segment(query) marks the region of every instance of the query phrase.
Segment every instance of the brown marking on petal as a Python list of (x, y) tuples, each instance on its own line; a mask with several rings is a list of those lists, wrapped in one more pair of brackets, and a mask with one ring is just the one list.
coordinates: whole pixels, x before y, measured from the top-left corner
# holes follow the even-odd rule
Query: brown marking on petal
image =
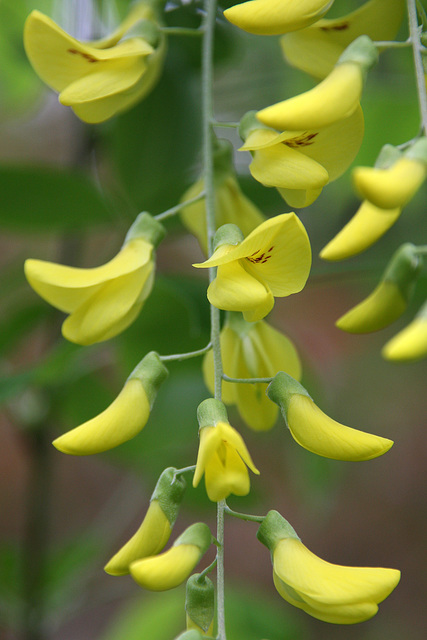
[(86, 60), (91, 63), (95, 63), (99, 61), (94, 57), (89, 54), (80, 51), (76, 49), (68, 49), (67, 51), (72, 54), (77, 54), (81, 56)]
[(305, 132), (299, 136), (285, 140), (282, 143), (290, 147), (290, 148), (294, 148), (299, 149), (297, 148), (308, 146), (313, 144), (314, 139), (318, 134), (318, 132), (312, 133)]
[[(268, 261), (272, 254), (271, 253), (274, 248), (274, 246), (272, 246), (268, 251), (260, 254), (261, 249), (254, 252), (254, 253), (249, 256), (246, 257), (246, 259), (254, 264), (263, 264)], [(259, 254), (261, 255), (256, 255)]]
[(269, 254), (274, 248), (274, 246), (272, 246), (272, 247), (268, 249)]
[(322, 26), (319, 28), (323, 31), (343, 31), (349, 28), (351, 23), (347, 22), (338, 23), (338, 24)]

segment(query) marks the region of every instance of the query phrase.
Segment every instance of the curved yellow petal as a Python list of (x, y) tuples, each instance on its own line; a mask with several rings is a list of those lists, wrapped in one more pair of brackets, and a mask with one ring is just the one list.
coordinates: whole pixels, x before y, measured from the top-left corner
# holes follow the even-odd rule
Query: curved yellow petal
[[(277, 420), (278, 408), (266, 395), (266, 384), (244, 384), (235, 384), (236, 403), (238, 407), (239, 413), (248, 426), (257, 431), (265, 431), (271, 429)], [(258, 354), (256, 375), (249, 369), (245, 357), (245, 345), (243, 344), (243, 348), (236, 369), (236, 377), (242, 378), (257, 377), (271, 377), (275, 372)], [(252, 340), (248, 335), (247, 340)]]
[(129, 573), (129, 565), (136, 560), (146, 557), (156, 555), (162, 550), (168, 541), (172, 530), (171, 524), (160, 506), (158, 500), (153, 500), (150, 504), (144, 519), (140, 527), (127, 543), (113, 556), (104, 568), (107, 573), (114, 576), (125, 575)]
[(356, 188), (361, 195), (376, 206), (383, 209), (393, 209), (405, 206), (424, 182), (427, 173), (425, 165), (421, 162), (407, 157), (403, 157), (398, 160), (388, 169), (365, 167), (356, 167), (353, 171), (353, 181)]
[(332, 261), (342, 260), (358, 254), (362, 252), (371, 246), (386, 233), (387, 230), (394, 224), (401, 214), (401, 208), (389, 209), (382, 209), (377, 207), (366, 199), (361, 205), (356, 213), (337, 235), (324, 247), (320, 253), (320, 257), (325, 260)]
[(406, 327), (392, 338), (384, 347), (382, 351), (382, 356), (388, 360), (406, 362), (419, 360), (427, 356), (427, 317), (419, 315)]
[(313, 453), (333, 459), (354, 461), (369, 460), (383, 454), (389, 450), (393, 444), (391, 440), (360, 431), (343, 425), (332, 419), (322, 412), (309, 397), (294, 393), (289, 401), (287, 412), (287, 423), (292, 436), (296, 442)]
[(302, 365), (297, 351), (291, 340), (286, 336), (272, 327), (267, 322), (263, 322), (256, 325), (256, 334), (252, 339), (255, 343), (258, 350), (263, 352), (268, 359), (270, 364), (271, 375), (275, 375), (279, 371), (283, 371), (287, 373), (295, 379), (299, 381), (302, 375)]
[(132, 4), (127, 15), (113, 33), (106, 37), (92, 42), (92, 46), (103, 49), (111, 47), (117, 44), (123, 37), (126, 33), (132, 29), (132, 33), (138, 30), (138, 23), (144, 20), (154, 20), (155, 16), (151, 7), (144, 1), (140, 1)]
[(252, 0), (231, 7), (224, 11), (224, 16), (233, 24), (250, 33), (261, 35), (276, 35), (304, 28), (322, 17), (332, 5), (333, 0), (300, 0), (296, 2), (291, 2), (284, 0)]
[(308, 206), (314, 202), (319, 196), (322, 191), (322, 188), (316, 189), (297, 190), (291, 189), (287, 189), (277, 188), (280, 194), (290, 207), (297, 208), (303, 208)]
[(62, 452), (73, 455), (88, 455), (102, 452), (118, 446), (136, 436), (145, 425), (149, 417), (150, 405), (144, 388), (138, 379), (133, 378), (128, 380), (120, 393), (111, 405), (99, 415), (54, 440), (53, 445)]
[(232, 493), (235, 495), (243, 496), (248, 494), (250, 490), (250, 483), (249, 474), (246, 466), (236, 451), (230, 446), (224, 445), (221, 457), (216, 451), (211, 457), (205, 469), (205, 479), (206, 489), (208, 496), (211, 501), (216, 502), (226, 499)]
[(337, 121), (350, 116), (358, 106), (363, 87), (363, 76), (361, 66), (355, 63), (349, 62), (337, 65), (327, 78), (310, 90), (306, 92), (266, 108), (257, 113), (257, 117), (263, 124), (278, 130), (307, 130), (320, 129), (330, 125)]
[(379, 330), (387, 326), (396, 320), (406, 310), (408, 302), (403, 296), (396, 284), (390, 281), (382, 281), (367, 298), (353, 308), (336, 321), (336, 326), (340, 329), (352, 333), (366, 333)]
[(251, 470), (254, 474), (259, 474), (258, 470), (254, 464), (249, 452), (245, 444), (243, 439), (239, 433), (228, 424), (224, 423), (220, 423), (221, 432), (222, 436), (222, 440), (234, 449), (239, 455), (243, 461)]
[(135, 581), (141, 586), (152, 591), (162, 591), (171, 589), (176, 587), (186, 580), (200, 560), (201, 554), (199, 547), (193, 544), (180, 544), (159, 555), (143, 559), (133, 562), (130, 566), (130, 572)]

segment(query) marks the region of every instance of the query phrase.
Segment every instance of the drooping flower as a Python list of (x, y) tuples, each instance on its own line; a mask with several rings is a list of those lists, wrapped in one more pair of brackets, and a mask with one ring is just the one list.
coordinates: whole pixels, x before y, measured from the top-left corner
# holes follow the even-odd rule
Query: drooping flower
[(306, 390), (300, 383), (284, 372), (279, 372), (268, 387), (267, 393), (271, 400), (278, 404), (287, 425), (294, 440), (301, 446), (315, 454), (325, 457), (338, 460), (355, 461), (370, 460), (386, 453), (393, 446), (393, 441), (342, 425), (325, 414), (313, 401)]
[(111, 36), (88, 44), (71, 37), (47, 16), (35, 10), (27, 18), (24, 31), (24, 43), (27, 55), (36, 72), (45, 83), (59, 93), (59, 101), (66, 106), (70, 106), (79, 118), (88, 123), (100, 123), (129, 108), (142, 99), (152, 89), (160, 74), (166, 49), (165, 38), (161, 32), (152, 6), (144, 2), (137, 2), (128, 16)]
[(163, 227), (147, 213), (141, 213), (128, 232), (122, 249), (112, 260), (100, 267), (86, 269), (66, 266), (40, 260), (28, 259), (25, 263), (25, 274), (30, 285), (46, 301), (58, 309), (71, 315), (62, 324), (62, 332), (65, 338), (77, 344), (87, 345), (110, 339), (123, 331), (135, 320), (151, 291), (154, 280), (155, 259), (154, 248), (161, 240), (165, 233)]
[(206, 490), (210, 500), (217, 502), (227, 498), (231, 493), (239, 496), (248, 495), (250, 488), (248, 466), (254, 473), (259, 474), (240, 434), (229, 424), (225, 407), (219, 400), (207, 399), (200, 404), (198, 410), (199, 431), (200, 441), (196, 467), (193, 479), (193, 486), (197, 487), (204, 473)]
[(240, 231), (233, 225), (226, 225), (220, 228), (216, 235), (216, 251), (207, 261), (192, 265), (199, 268), (218, 266), (217, 275), (209, 287), (207, 294), (209, 300), (216, 308), (233, 311), (241, 311), (247, 321), (258, 321), (265, 317), (274, 306), (274, 297), (283, 297), (299, 291), (303, 288), (308, 277), (311, 264), (311, 251), (308, 236), (301, 222), (294, 213), (280, 215), (265, 221), (244, 239)]
[(415, 246), (408, 243), (401, 246), (395, 253), (389, 263), (378, 285), (369, 296), (337, 320), (336, 325), (339, 329), (352, 333), (366, 333), (376, 331), (384, 328), (396, 320), (406, 309), (414, 288), (417, 277), (422, 266), (422, 259)]
[(252, 176), (265, 186), (275, 187), (290, 206), (301, 208), (309, 205), (316, 200), (325, 185), (335, 180), (343, 174), (354, 160), (362, 143), (364, 131), (363, 114), (360, 105), (350, 116), (324, 128), (301, 131), (285, 131), (281, 133), (260, 124), (252, 111), (242, 119), (241, 135), (245, 142), (240, 150), (250, 151), (253, 159), (249, 167)]
[(377, 60), (378, 56), (377, 50), (370, 39), (366, 36), (361, 36), (344, 51), (331, 73), (320, 83), (308, 91), (268, 107), (258, 112), (257, 117), (260, 122), (267, 126), (280, 131), (301, 131), (322, 129), (350, 116), (355, 112), (359, 105), (365, 77), (367, 72)]
[[(220, 336), (223, 370), (226, 375), (233, 378), (269, 378), (274, 376), (278, 370), (284, 370), (299, 381), (301, 374), (301, 363), (297, 352), (292, 342), (284, 335), (263, 321), (252, 323), (246, 322), (240, 313), (229, 312)], [(235, 404), (243, 420), (254, 430), (267, 430), (273, 427), (277, 419), (278, 407), (266, 395), (267, 384), (262, 383), (250, 384), (242, 384), (222, 381), (222, 399), (225, 404)], [(213, 352), (209, 351), (204, 358), (203, 365), (204, 380), (212, 394), (214, 391), (214, 371)]]
[(75, 455), (90, 455), (109, 450), (135, 437), (143, 428), (147, 422), (160, 384), (166, 379), (168, 372), (155, 352), (149, 352), (132, 372), (120, 393), (110, 406), (97, 416), (57, 438), (53, 443), (56, 448), (64, 453)]
[(369, 619), (377, 613), (379, 603), (389, 596), (400, 581), (400, 570), (386, 568), (356, 567), (337, 565), (326, 562), (307, 549), (289, 523), (276, 511), (269, 511), (258, 531), (257, 538), (271, 551), (273, 566), (273, 578), (276, 589), (286, 601), (322, 621), (337, 624), (355, 624)]
[(160, 476), (150, 500), (150, 504), (141, 526), (132, 537), (110, 560), (104, 568), (108, 574), (116, 576), (128, 574), (130, 564), (139, 559), (158, 554), (164, 547), (168, 541), (175, 523), (186, 486), (186, 483), (182, 475), (176, 475), (176, 469), (171, 467), (164, 470)]
[(207, 525), (203, 523), (195, 523), (186, 529), (175, 541), (172, 547), (162, 554), (138, 560), (130, 564), (130, 572), (135, 581), (141, 586), (152, 591), (164, 591), (177, 587), (187, 579), (211, 544), (212, 540), (212, 535)]
[(185, 601), (186, 619), (187, 630), (195, 630), (201, 633), (202, 636), (213, 636), (213, 631), (215, 607), (214, 599), (215, 601), (214, 585), (210, 579), (202, 574), (193, 574), (188, 580), (186, 586), (186, 597)]
[(385, 359), (398, 362), (410, 362), (420, 360), (427, 357), (427, 301), (422, 307), (412, 322), (392, 338), (384, 347), (382, 351), (382, 355)]
[(304, 29), (284, 35), (281, 39), (281, 44), (287, 63), (319, 79), (325, 78), (332, 70), (345, 48), (358, 37), (362, 35), (367, 35), (374, 41), (388, 41), (394, 39), (400, 27), (405, 11), (405, 0), (370, 0), (363, 5), (347, 15), (333, 19), (322, 19)]
[(292, 0), (251, 0), (232, 6), (224, 11), (224, 16), (233, 24), (250, 33), (261, 35), (278, 35), (304, 28), (320, 19), (329, 9), (332, 5), (334, 0), (300, 0), (296, 2)]

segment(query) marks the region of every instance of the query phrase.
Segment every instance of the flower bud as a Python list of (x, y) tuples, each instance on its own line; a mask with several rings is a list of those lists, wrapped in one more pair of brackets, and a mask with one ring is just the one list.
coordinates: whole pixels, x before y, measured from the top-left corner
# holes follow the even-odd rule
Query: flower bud
[(194, 574), (187, 580), (186, 591), (185, 609), (186, 611), (187, 629), (194, 629), (198, 631), (203, 635), (212, 635), (214, 618), (214, 586), (212, 582), (208, 577), (201, 574)]
[(412, 322), (406, 327), (392, 338), (384, 347), (382, 351), (382, 356), (387, 360), (403, 362), (416, 361), (427, 357), (427, 301), (422, 307)]
[(62, 452), (73, 455), (88, 455), (102, 452), (114, 448), (136, 436), (146, 424), (160, 384), (166, 379), (168, 372), (156, 352), (149, 352), (130, 375), (121, 392), (110, 406), (99, 415), (54, 440), (53, 445)]
[(332, 459), (352, 461), (370, 460), (383, 454), (390, 449), (393, 444), (391, 440), (345, 426), (335, 421), (318, 408), (302, 385), (284, 372), (279, 372), (274, 378), (267, 389), (267, 396), (279, 405), (283, 416), (294, 440), (304, 448), (318, 455)]
[(130, 566), (130, 572), (135, 581), (141, 586), (152, 591), (164, 591), (177, 587), (188, 578), (191, 573), (211, 544), (212, 538), (210, 531), (207, 525), (203, 523), (195, 523), (185, 530), (169, 550), (158, 555), (135, 561)]
[(177, 516), (186, 486), (185, 480), (182, 475), (175, 476), (176, 469), (171, 467), (164, 470), (159, 478), (150, 500), (150, 504), (142, 524), (134, 535), (111, 559), (103, 569), (109, 574), (117, 576), (129, 574), (129, 565), (136, 560), (158, 554), (164, 547), (168, 541)]

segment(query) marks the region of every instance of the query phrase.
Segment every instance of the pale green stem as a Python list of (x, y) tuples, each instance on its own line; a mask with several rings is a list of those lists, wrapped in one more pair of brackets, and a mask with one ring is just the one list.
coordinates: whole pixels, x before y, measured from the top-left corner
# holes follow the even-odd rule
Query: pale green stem
[(213, 119), (211, 123), (213, 127), (224, 128), (237, 128), (241, 125), (237, 121), (236, 123), (232, 122), (219, 122), (214, 120)]
[(176, 477), (187, 472), (190, 472), (195, 470), (196, 469), (196, 465), (193, 465), (189, 466), (176, 470), (173, 477), (172, 484), (175, 482)]
[(217, 563), (217, 559), (215, 559), (211, 564), (202, 571), (197, 579), (198, 582), (202, 582), (205, 576), (209, 573), (216, 567)]
[(205, 191), (203, 191), (193, 198), (186, 201), (178, 204), (171, 208), (153, 217), (159, 221), (177, 214), (184, 208), (187, 206), (197, 202), (205, 197)]
[(421, 125), (424, 135), (427, 135), (427, 95), (425, 78), (421, 52), (422, 50), (422, 45), (420, 39), (420, 27), (418, 23), (417, 10), (417, 5), (416, 0), (407, 0), (408, 20), (410, 37), (412, 44), (418, 96), (419, 106), (421, 121)]
[(419, 246), (416, 248), (416, 252), (420, 255), (427, 255), (427, 245), (422, 245), (424, 246)]
[(201, 27), (196, 29), (179, 27), (162, 27), (160, 30), (168, 35), (189, 36), (203, 36), (204, 32), (204, 28)]
[(269, 384), (273, 379), (273, 377), (265, 378), (234, 378), (230, 377), (223, 373), (222, 378), (223, 380), (228, 382), (239, 383), (246, 383), (250, 384), (263, 383)]
[(265, 517), (266, 516), (258, 516), (247, 514), (240, 513), (232, 510), (227, 506), (225, 508), (225, 514), (247, 521), (251, 521), (259, 523), (262, 523)]
[(199, 350), (194, 351), (180, 354), (163, 355), (159, 355), (160, 361), (166, 361), (183, 360), (188, 359), (202, 355), (211, 349), (212, 346), (211, 341), (207, 346)]
[(384, 49), (393, 48), (402, 48), (406, 47), (411, 46), (412, 42), (410, 37), (405, 41), (375, 41), (372, 43), (376, 46), (375, 47)]

